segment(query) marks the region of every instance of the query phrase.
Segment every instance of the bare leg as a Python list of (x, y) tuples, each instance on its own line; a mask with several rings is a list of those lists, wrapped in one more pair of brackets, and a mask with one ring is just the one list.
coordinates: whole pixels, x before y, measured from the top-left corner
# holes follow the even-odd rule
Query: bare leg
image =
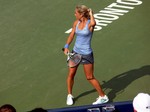
[(99, 95), (100, 96), (104, 96), (105, 94), (102, 89), (99, 82), (96, 80), (93, 74), (94, 70), (94, 65), (92, 64), (85, 64), (83, 65), (85, 74), (87, 79), (93, 86), (97, 91)]
[(69, 68), (69, 74), (68, 72), (67, 82), (68, 94), (72, 94), (72, 90), (74, 82), (74, 77), (76, 73), (78, 66), (77, 67), (71, 68)]

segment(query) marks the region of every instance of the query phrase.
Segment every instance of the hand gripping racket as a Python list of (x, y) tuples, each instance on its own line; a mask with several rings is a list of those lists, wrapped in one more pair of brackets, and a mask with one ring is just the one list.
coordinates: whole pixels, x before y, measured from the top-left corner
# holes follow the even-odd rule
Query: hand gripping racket
[[(80, 62), (82, 57), (81, 55), (76, 53), (72, 53), (68, 52), (67, 55), (67, 65), (72, 68), (77, 66)], [(62, 50), (64, 51), (64, 47)]]

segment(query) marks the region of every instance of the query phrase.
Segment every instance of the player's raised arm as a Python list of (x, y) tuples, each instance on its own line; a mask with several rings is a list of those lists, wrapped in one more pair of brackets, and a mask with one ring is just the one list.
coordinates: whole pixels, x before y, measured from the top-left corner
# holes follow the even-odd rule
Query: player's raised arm
[(96, 25), (96, 22), (94, 18), (92, 9), (89, 9), (90, 22), (89, 27), (90, 30), (93, 30), (95, 25)]

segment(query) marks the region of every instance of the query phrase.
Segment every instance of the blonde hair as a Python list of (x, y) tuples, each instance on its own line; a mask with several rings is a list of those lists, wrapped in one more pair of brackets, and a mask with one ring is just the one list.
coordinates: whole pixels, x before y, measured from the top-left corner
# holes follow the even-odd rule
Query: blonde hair
[(89, 8), (87, 6), (83, 5), (77, 5), (76, 7), (77, 11), (81, 14), (83, 14), (83, 16), (89, 19), (90, 19), (89, 10)]

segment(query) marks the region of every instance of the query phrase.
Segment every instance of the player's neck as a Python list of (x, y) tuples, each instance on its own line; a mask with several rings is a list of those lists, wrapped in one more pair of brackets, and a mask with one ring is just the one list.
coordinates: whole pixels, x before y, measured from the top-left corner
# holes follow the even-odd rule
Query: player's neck
[(79, 20), (81, 22), (79, 23), (83, 23), (87, 22), (87, 18), (83, 17)]

